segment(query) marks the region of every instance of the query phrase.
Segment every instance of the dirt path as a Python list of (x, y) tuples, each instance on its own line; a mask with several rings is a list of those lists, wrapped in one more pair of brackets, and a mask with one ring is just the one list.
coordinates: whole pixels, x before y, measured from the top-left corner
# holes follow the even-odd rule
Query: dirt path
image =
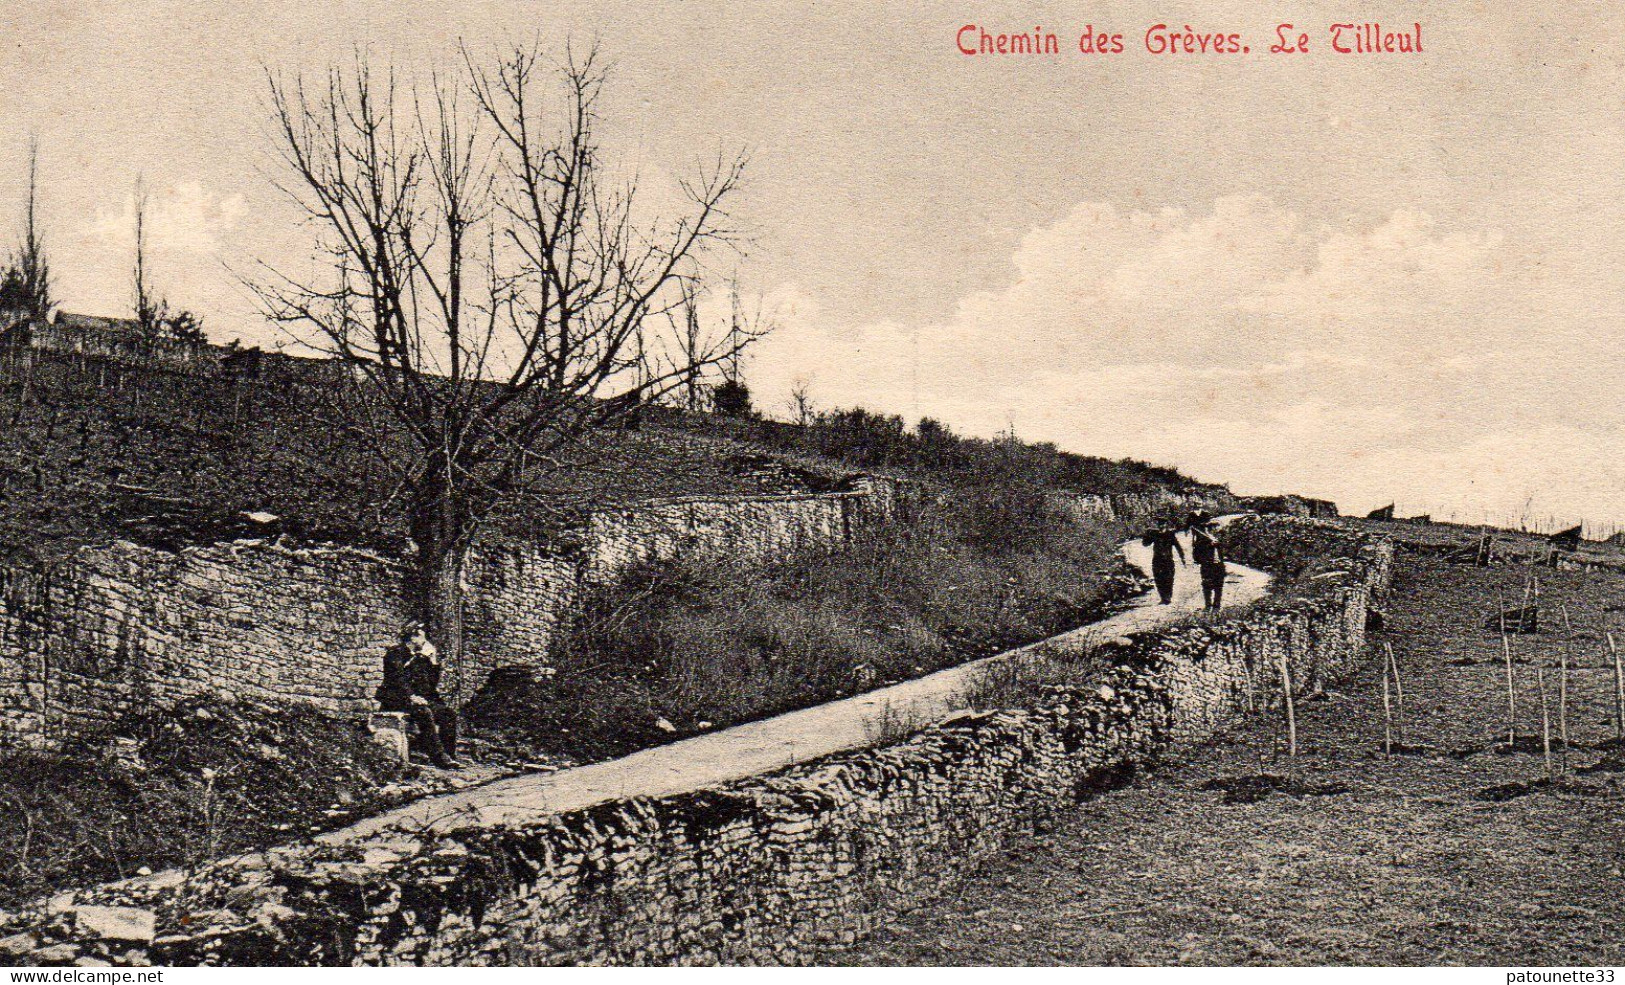
[[(927, 676), (846, 699), (650, 749), (614, 760), (546, 774), (528, 774), (427, 799), (319, 837), (322, 842), (343, 843), (373, 835), (387, 828), (420, 829), (429, 825), (449, 826), (473, 820), (491, 824), (576, 809), (627, 796), (661, 796), (703, 788), (877, 742), (895, 730), (924, 727), (965, 708), (962, 693), (990, 662), (1020, 657), (1020, 650), (954, 667)], [(1153, 592), (1115, 616), (1054, 639), (1063, 645), (1080, 645), (1142, 631), (1184, 616), (1202, 607), (1195, 567), (1179, 570), (1173, 605), (1157, 606)], [(1262, 596), (1269, 582), (1265, 573), (1233, 564), (1226, 592), (1226, 605), (1243, 605)], [(1123, 546), (1125, 557), (1143, 569), (1150, 569), (1150, 550), (1135, 541)]]
[[(1505, 672), (1498, 635), (1480, 628), (1499, 590), (1511, 599), (1522, 593), (1522, 571), (1450, 566), (1407, 559), (1400, 566), (1388, 628), (1406, 687), (1407, 741), (1427, 751), (1384, 759), (1381, 678), (1376, 660), (1326, 699), (1299, 708), (1304, 753), (1294, 769), (1274, 757), (1283, 740), (1279, 713), (1239, 728), (1180, 762), (1083, 805), (1057, 829), (1018, 846), (957, 894), (900, 917), (869, 941), (824, 955), (825, 962), (852, 964), (1384, 964), (1619, 965), (1625, 960), (1625, 793), (1604, 752), (1577, 748), (1613, 737), (1613, 677), (1602, 636), (1606, 628), (1625, 643), (1625, 576), (1545, 571), (1542, 614), (1558, 624), (1519, 642), (1518, 659), (1556, 664), (1565, 645), (1557, 604), (1571, 609), (1569, 717), (1576, 774), (1563, 786), (1496, 800), (1544, 774), (1534, 663), (1517, 664), (1519, 733), (1534, 736), (1533, 754), (1503, 754), (1484, 747), (1505, 739)], [(1225, 793), (1204, 785), (1263, 772), (1285, 774), (1323, 793), (1227, 804)], [(1556, 718), (1558, 674), (1548, 670), (1548, 701)]]

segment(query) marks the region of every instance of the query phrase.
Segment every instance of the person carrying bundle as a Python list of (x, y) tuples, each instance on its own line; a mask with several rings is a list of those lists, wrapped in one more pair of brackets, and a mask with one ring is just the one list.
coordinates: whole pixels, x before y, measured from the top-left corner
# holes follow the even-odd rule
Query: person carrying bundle
[(1186, 563), (1185, 553), (1177, 538), (1178, 530), (1170, 525), (1160, 525), (1144, 532), (1141, 543), (1152, 548), (1152, 576), (1162, 605), (1168, 605), (1172, 602), (1176, 571), (1175, 562), (1176, 553), (1180, 564)]
[(1193, 538), (1192, 558), (1199, 567), (1205, 607), (1207, 611), (1213, 612), (1221, 609), (1224, 586), (1227, 570), (1223, 548), (1209, 515), (1201, 512), (1191, 514), (1189, 525)]

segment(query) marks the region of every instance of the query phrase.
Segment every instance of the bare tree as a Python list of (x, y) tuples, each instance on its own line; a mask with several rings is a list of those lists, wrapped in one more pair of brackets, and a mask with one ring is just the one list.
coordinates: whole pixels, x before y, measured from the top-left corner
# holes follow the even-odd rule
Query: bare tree
[(270, 75), (268, 82), (277, 146), (288, 176), (279, 184), (314, 226), (325, 272), (302, 278), (267, 267), (254, 286), (267, 311), (292, 337), (333, 357), (349, 369), (334, 386), (335, 424), (361, 442), (395, 483), (406, 532), (415, 548), (412, 601), (463, 685), (463, 574), (468, 550), (497, 513), (524, 503), (592, 432), (679, 388), (694, 374), (729, 357), (729, 339), (695, 350), (659, 333), (702, 277), (707, 255), (738, 240), (727, 208), (741, 181), (745, 159), (719, 159), (679, 185), (684, 202), (675, 215), (647, 216), (635, 175), (617, 173), (600, 139), (605, 72), (597, 51), (546, 63), (537, 47), (512, 47), (484, 61), (465, 49), (456, 74), (409, 86), (391, 70), (375, 71), (365, 52), (316, 83)]
[(730, 417), (748, 417), (754, 414), (750, 389), (743, 377), (744, 342), (748, 339), (758, 338), (771, 333), (776, 325), (764, 314), (760, 297), (753, 309), (748, 309), (743, 298), (736, 272), (730, 284), (729, 312), (725, 329), (728, 355), (722, 366), (722, 381), (711, 389), (710, 395), (713, 410), (719, 414)]
[(38, 139), (31, 136), (29, 147), (28, 182), (21, 242), (0, 278), (0, 310), (21, 310), (36, 318), (45, 318), (51, 305), (49, 266), (38, 222)]
[(147, 217), (150, 206), (150, 197), (143, 179), (138, 178), (134, 195), (135, 253), (132, 273), (134, 306), (137, 324), (149, 345), (164, 342), (200, 346), (207, 341), (201, 318), (188, 309), (172, 309), (167, 297), (155, 290), (148, 269)]
[(723, 374), (726, 380), (736, 384), (742, 382), (742, 369), (743, 347), (735, 344), (747, 334), (760, 332), (765, 323), (760, 300), (753, 312), (746, 310), (740, 289), (737, 271), (730, 283), (730, 307), (728, 329), (730, 354), (724, 363)]
[(138, 177), (134, 194), (134, 261), (132, 273), (133, 300), (136, 319), (143, 332), (149, 339), (156, 338), (160, 331), (160, 322), (163, 313), (159, 309), (160, 302), (153, 294), (147, 270), (146, 214), (150, 203), (144, 180)]
[(679, 288), (679, 299), (673, 311), (668, 314), (677, 348), (675, 353), (676, 361), (686, 367), (681, 380), (681, 406), (690, 413), (700, 411), (703, 405), (706, 366), (694, 358), (707, 346), (700, 310), (701, 296), (693, 283), (686, 283)]
[[(676, 345), (676, 355), (685, 369), (675, 403), (692, 413), (709, 408), (727, 416), (741, 416), (749, 412), (750, 394), (742, 375), (742, 359), (750, 342), (771, 333), (776, 326), (764, 315), (760, 299), (754, 309), (748, 309), (743, 298), (736, 273), (729, 283), (728, 313), (720, 318), (708, 318), (705, 312), (706, 300), (702, 290), (690, 283), (683, 286), (673, 310), (668, 314), (669, 328)], [(715, 350), (724, 353), (714, 366), (700, 357)]]
[(811, 394), (810, 383), (805, 378), (797, 377), (793, 382), (790, 392), (790, 409), (793, 422), (802, 426), (808, 426), (817, 417), (817, 410)]

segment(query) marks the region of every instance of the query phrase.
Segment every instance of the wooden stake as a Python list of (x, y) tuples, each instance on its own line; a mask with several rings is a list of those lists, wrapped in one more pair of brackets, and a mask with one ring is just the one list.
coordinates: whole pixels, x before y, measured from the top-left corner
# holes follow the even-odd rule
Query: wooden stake
[(1397, 665), (1397, 661), (1390, 641), (1384, 641), (1384, 645), (1389, 669), (1391, 670), (1396, 700), (1396, 719), (1398, 735), (1401, 741), (1404, 741), (1405, 712), (1405, 700), (1403, 686)]
[(1390, 701), (1389, 668), (1386, 664), (1383, 669), (1382, 684), (1382, 691), (1384, 718), (1384, 756), (1391, 759), (1392, 751), (1392, 713)]
[(1285, 701), (1288, 722), (1289, 742), (1288, 750), (1290, 758), (1295, 760), (1297, 753), (1297, 735), (1295, 715), (1295, 706), (1291, 675), (1287, 657), (1283, 655), (1280, 660), (1279, 667)]
[(1560, 654), (1559, 705), (1558, 713), (1560, 749), (1559, 768), (1560, 775), (1568, 775), (1568, 763), (1569, 737), (1566, 708), (1570, 642), (1572, 638), (1572, 632), (1566, 605), (1561, 605), (1560, 612), (1565, 626), (1565, 638)]
[(1544, 667), (1537, 664), (1537, 686), (1540, 692), (1542, 720), (1543, 751), (1547, 777), (1550, 781), (1553, 777), (1553, 768), (1551, 750), (1550, 720), (1547, 697), (1544, 688)]
[(1561, 656), (1559, 691), (1559, 724), (1560, 756), (1559, 762), (1560, 774), (1567, 775), (1568, 767), (1569, 734), (1566, 708), (1568, 667), (1566, 650)]
[(1610, 631), (1606, 635), (1614, 666), (1615, 678), (1615, 712), (1616, 738), (1620, 743), (1625, 744), (1625, 669), (1622, 664), (1620, 655)]
[(1510, 641), (1506, 626), (1504, 600), (1498, 593), (1498, 604), (1500, 632), (1505, 664), (1507, 689), (1508, 693), (1507, 701), (1509, 748), (1515, 745), (1516, 710), (1515, 699), (1515, 675)]

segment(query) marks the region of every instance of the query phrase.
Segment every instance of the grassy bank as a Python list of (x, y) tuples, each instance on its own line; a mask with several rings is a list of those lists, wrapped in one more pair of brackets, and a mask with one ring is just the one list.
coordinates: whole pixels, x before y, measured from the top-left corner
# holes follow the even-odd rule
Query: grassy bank
[[(289, 535), (396, 551), (405, 547), (395, 479), (365, 444), (339, 424), (328, 380), (297, 375), (284, 379), (230, 379), (181, 375), (84, 356), (35, 353), (26, 362), (0, 353), (0, 559), (59, 556), (82, 544), (120, 537), (164, 547), (244, 536)], [(958, 486), (1016, 484), (1106, 494), (1165, 488), (1182, 492), (1206, 488), (1171, 469), (1064, 453), (1050, 445), (960, 437), (929, 421), (910, 429), (895, 417), (854, 410), (829, 412), (798, 425), (753, 419), (731, 419), (656, 407), (643, 414), (638, 428), (602, 428), (558, 463), (527, 480), (528, 496), (493, 518), (495, 526), (514, 536), (547, 536), (584, 508), (661, 496), (820, 491), (856, 471), (879, 471)], [(274, 524), (244, 524), (245, 513), (273, 513)]]
[(591, 595), (552, 655), (556, 674), (540, 681), (498, 681), (469, 708), (476, 729), (505, 743), (524, 742), (541, 753), (594, 760), (850, 695), (1056, 634), (1099, 618), (1142, 585), (1116, 552), (1127, 531), (1117, 524), (1085, 525), (1050, 512), (1039, 489), (1019, 487), (959, 489), (847, 554), (806, 554), (778, 565), (748, 569), (724, 563), (688, 560), (644, 565)]
[(1174, 469), (1131, 459), (1109, 459), (1060, 450), (1049, 442), (1024, 442), (1011, 435), (988, 439), (957, 435), (945, 424), (926, 417), (911, 429), (900, 417), (853, 408), (820, 412), (797, 424), (755, 419), (711, 419), (704, 422), (706, 429), (758, 447), (821, 462), (838, 463), (857, 470), (889, 472), (927, 478), (958, 486), (1025, 484), (1058, 490), (1104, 495), (1146, 492), (1159, 489), (1181, 492), (1228, 493), (1223, 487), (1198, 482)]

